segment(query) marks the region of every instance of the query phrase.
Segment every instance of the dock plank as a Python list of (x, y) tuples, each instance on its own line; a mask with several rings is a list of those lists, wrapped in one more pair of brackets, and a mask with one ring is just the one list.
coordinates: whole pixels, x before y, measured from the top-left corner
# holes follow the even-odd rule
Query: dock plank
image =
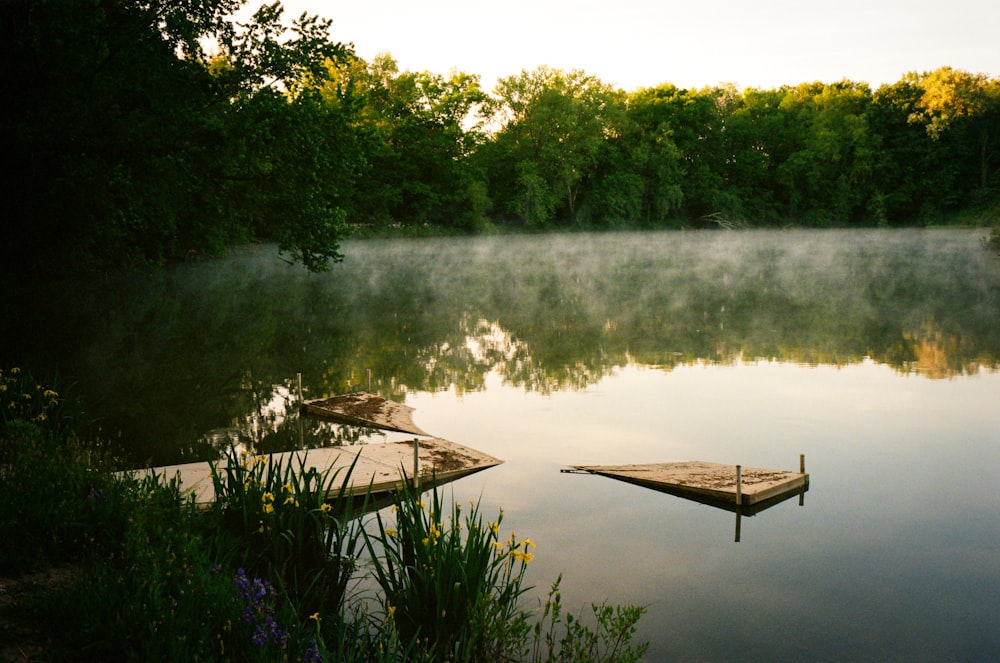
[[(291, 462), (298, 468), (298, 458), (304, 458), (305, 468), (315, 468), (321, 471), (345, 472), (357, 458), (347, 493), (351, 495), (364, 495), (370, 486), (373, 495), (383, 494), (401, 488), (404, 480), (412, 480), (414, 463), (413, 440), (323, 448), (278, 453), (269, 455), (274, 461)], [(440, 438), (419, 439), (418, 448), (418, 478), (421, 483), (429, 482), (433, 477), (440, 485), (503, 463), (503, 461), (474, 449)], [(153, 472), (168, 479), (179, 477), (181, 490), (192, 495), (196, 503), (204, 506), (214, 502), (215, 495), (209, 462), (198, 462), (142, 469), (133, 471), (138, 478)], [(340, 488), (340, 481), (334, 481), (335, 490)], [(225, 462), (219, 462), (220, 469), (225, 466)]]

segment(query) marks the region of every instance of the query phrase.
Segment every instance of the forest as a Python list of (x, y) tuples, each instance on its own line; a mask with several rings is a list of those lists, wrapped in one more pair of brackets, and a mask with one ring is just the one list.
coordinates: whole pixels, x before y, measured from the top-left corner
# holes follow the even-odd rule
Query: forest
[(874, 90), (861, 81), (809, 82), (772, 89), (737, 89), (727, 85), (685, 90), (668, 83), (626, 92), (578, 70), (538, 69), (511, 74), (486, 91), (475, 73), (402, 72), (389, 53), (365, 62), (348, 44), (330, 40), (331, 19), (305, 15), (289, 21), (279, 1), (234, 20), (244, 0), (10, 0), (0, 4), (0, 47), (3, 56), (0, 137), (6, 222), (0, 256), (9, 275), (128, 269), (217, 253), (247, 241), (274, 242), (289, 259), (319, 271), (340, 258), (341, 242), (353, 233), (440, 228), (447, 232), (724, 227), (891, 227), (946, 223), (958, 218), (994, 219), (1000, 204), (997, 154), (1000, 147), (1000, 77), (943, 67), (929, 72), (912, 72)]

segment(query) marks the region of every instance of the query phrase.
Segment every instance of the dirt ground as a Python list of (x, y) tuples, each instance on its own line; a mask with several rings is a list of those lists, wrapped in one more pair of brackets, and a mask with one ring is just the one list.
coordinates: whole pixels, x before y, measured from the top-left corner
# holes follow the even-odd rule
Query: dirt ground
[(41, 596), (52, 595), (73, 581), (79, 574), (79, 568), (68, 566), (51, 568), (15, 577), (0, 576), (0, 663), (46, 662), (63, 660), (62, 656), (56, 653), (52, 636), (46, 628), (46, 622), (42, 616), (33, 614)]

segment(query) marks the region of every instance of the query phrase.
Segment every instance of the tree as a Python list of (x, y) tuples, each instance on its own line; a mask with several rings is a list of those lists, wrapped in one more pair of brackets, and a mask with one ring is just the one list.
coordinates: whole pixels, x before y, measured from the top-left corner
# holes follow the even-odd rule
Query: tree
[(523, 71), (518, 75), (500, 79), (486, 111), (495, 124), (501, 127), (494, 137), (488, 158), (491, 163), (491, 186), (495, 198), (506, 201), (506, 210), (527, 225), (544, 224), (559, 216), (565, 221), (575, 220), (583, 186), (593, 172), (606, 137), (614, 131), (620, 107), (614, 90), (597, 79), (578, 70), (566, 72), (542, 66), (531, 72)]
[(977, 161), (978, 188), (984, 193), (989, 187), (991, 164), (994, 158), (994, 146), (997, 130), (1000, 126), (1000, 79), (990, 79), (984, 74), (973, 74), (948, 67), (943, 67), (932, 72), (925, 73), (917, 78), (924, 92), (910, 116), (910, 121), (924, 125), (929, 136), (938, 141), (946, 131), (967, 133)]
[[(258, 223), (245, 192), (281, 198), (289, 189), (282, 170), (254, 168), (251, 164), (280, 163), (281, 142), (246, 133), (246, 118), (264, 105), (278, 111), (276, 100), (296, 101), (289, 84), (324, 58), (342, 58), (348, 50), (325, 37), (330, 22), (303, 16), (286, 29), (281, 22), (281, 4), (265, 5), (243, 26), (230, 19), (242, 3), (231, 0), (152, 1), (14, 0), (0, 4), (0, 36), (5, 64), (2, 82), (12, 97), (0, 112), (0, 143), (7, 172), (18, 173), (0, 186), (13, 211), (4, 248), (10, 267), (49, 271), (83, 265), (109, 267), (158, 264), (191, 252), (218, 252), (227, 245), (254, 235), (276, 240), (296, 258), (306, 258), (314, 268), (337, 254), (336, 212), (323, 205), (291, 205), (285, 216), (294, 215), (297, 230), (291, 233)], [(331, 197), (318, 191), (333, 186), (319, 171), (306, 191), (300, 177), (291, 189), (304, 194)], [(219, 48), (215, 58), (205, 48), (210, 42)], [(279, 112), (286, 119), (302, 116)]]
[(725, 162), (723, 138), (731, 91), (725, 88), (707, 89), (699, 92), (679, 88), (669, 83), (653, 88), (642, 89), (629, 97), (629, 115), (631, 120), (659, 135), (669, 135), (680, 156), (682, 179), (681, 185), (684, 209), (688, 215), (698, 218), (716, 214), (730, 215), (737, 211), (738, 205), (727, 190), (722, 174), (722, 168)]
[(329, 81), (322, 86), (322, 93), (328, 104), (351, 109), (355, 128), (363, 137), (371, 167), (364, 182), (360, 183), (367, 195), (359, 196), (358, 206), (354, 211), (358, 219), (376, 223), (416, 223), (427, 222), (464, 227), (474, 225), (483, 212), (476, 192), (481, 178), (470, 169), (467, 157), (481, 141), (479, 133), (468, 122), (475, 109), (484, 99), (477, 76), (454, 71), (447, 77), (427, 72), (400, 72), (396, 61), (388, 54), (381, 54), (370, 63), (358, 58), (332, 67)]

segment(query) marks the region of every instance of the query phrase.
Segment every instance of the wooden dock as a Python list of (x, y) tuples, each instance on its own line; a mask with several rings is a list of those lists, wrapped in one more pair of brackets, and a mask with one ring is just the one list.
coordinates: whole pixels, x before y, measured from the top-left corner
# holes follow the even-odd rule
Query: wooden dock
[(307, 401), (302, 404), (300, 411), (303, 416), (344, 424), (412, 434), (430, 437), (412, 421), (413, 408), (368, 392), (355, 392), (326, 398)]
[(613, 466), (574, 466), (561, 472), (596, 474), (642, 486), (735, 513), (735, 542), (740, 542), (742, 516), (751, 516), (795, 496), (799, 496), (799, 506), (804, 505), (804, 495), (809, 486), (809, 475), (805, 473), (805, 458), (800, 455), (800, 472), (795, 472), (755, 468), (699, 461)]
[(764, 469), (699, 461), (695, 461), (631, 465), (574, 466), (564, 472), (590, 473), (620, 480), (747, 515), (751, 515), (795, 495), (799, 495), (808, 490), (809, 475), (804, 472), (804, 457), (799, 472)]
[[(350, 486), (347, 492), (353, 496), (363, 496), (370, 487), (372, 496), (376, 497), (397, 490), (416, 476), (420, 485), (430, 485), (432, 478), (438, 486), (500, 464), (504, 461), (475, 450), (441, 438), (419, 439), (412, 440), (314, 449), (271, 454), (270, 459), (298, 467), (298, 458), (304, 458), (306, 468), (345, 473), (357, 457), (357, 462), (350, 477)], [(202, 462), (159, 467), (134, 471), (140, 477), (154, 471), (168, 479), (179, 477), (181, 490), (192, 495), (198, 505), (206, 506), (214, 502), (215, 496), (210, 466), (208, 462)], [(340, 489), (340, 482), (334, 481), (334, 490)]]

